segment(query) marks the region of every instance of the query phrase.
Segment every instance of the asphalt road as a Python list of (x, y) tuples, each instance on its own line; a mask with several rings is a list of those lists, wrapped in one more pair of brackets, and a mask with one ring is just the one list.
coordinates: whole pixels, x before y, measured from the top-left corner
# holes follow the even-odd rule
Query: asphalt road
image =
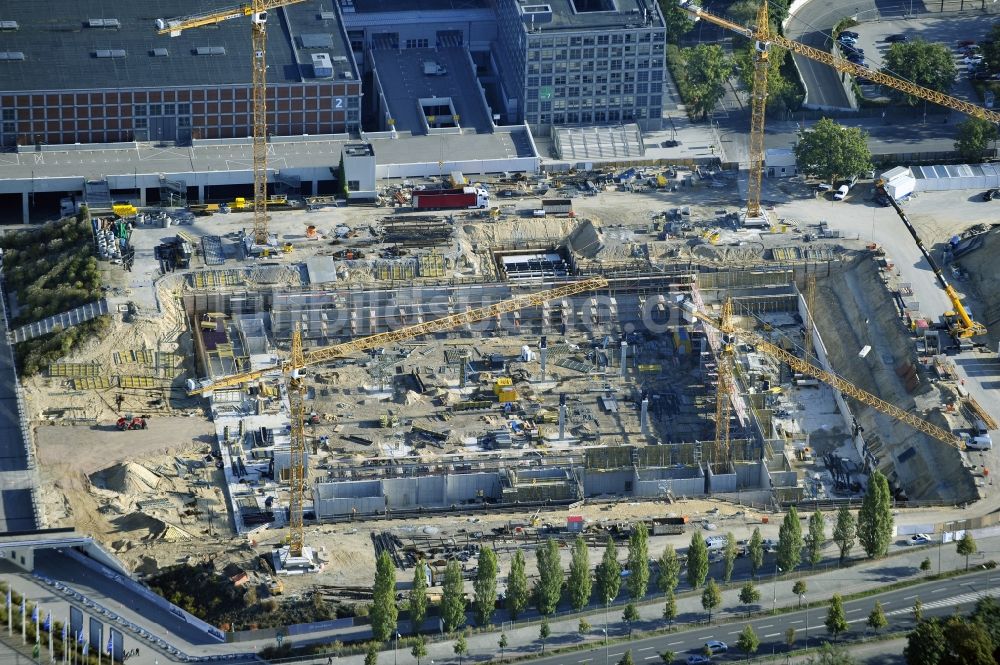
[(0, 488), (0, 532), (31, 530), (37, 528), (31, 497), (34, 475), (29, 469), (27, 448), (20, 426), (13, 353), (8, 338), (5, 313), (0, 308)]
[[(830, 32), (836, 23), (846, 16), (858, 16), (862, 20), (876, 17), (876, 4), (871, 0), (832, 0), (824, 1), (813, 0), (805, 3), (789, 20), (784, 30), (787, 37), (818, 49), (829, 52), (831, 48)], [(819, 109), (851, 109), (850, 101), (840, 81), (841, 74), (829, 66), (798, 55), (793, 56), (806, 90), (804, 105), (808, 108)]]
[[(788, 628), (794, 628), (796, 633), (795, 648), (803, 648), (807, 645), (816, 646), (831, 639), (823, 624), (827, 611), (825, 607), (770, 616), (756, 617), (749, 621), (714, 625), (708, 624), (665, 635), (539, 659), (534, 662), (540, 665), (595, 665), (617, 663), (626, 649), (631, 649), (634, 663), (641, 665), (646, 662), (662, 662), (658, 653), (668, 650), (677, 654), (677, 663), (682, 663), (688, 655), (701, 652), (706, 640), (721, 640), (729, 645), (729, 653), (713, 658), (719, 662), (745, 660), (746, 654), (739, 652), (735, 645), (739, 634), (747, 623), (753, 627), (761, 642), (759, 653), (784, 653), (789, 650), (785, 635)], [(918, 596), (922, 601), (924, 617), (947, 616), (956, 611), (968, 612), (983, 595), (1000, 595), (1000, 590), (990, 587), (990, 570), (892, 591), (845, 603), (845, 612), (849, 625), (848, 631), (840, 636), (841, 641), (854, 640), (872, 634), (865, 622), (876, 600), (880, 600), (889, 623), (887, 630), (907, 630), (913, 627), (912, 606)], [(612, 628), (612, 638), (622, 636)]]

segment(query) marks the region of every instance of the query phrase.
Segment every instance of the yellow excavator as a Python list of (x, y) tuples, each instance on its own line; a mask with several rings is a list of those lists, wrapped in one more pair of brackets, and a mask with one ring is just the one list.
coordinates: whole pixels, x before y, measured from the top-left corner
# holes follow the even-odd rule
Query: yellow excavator
[(951, 302), (951, 309), (943, 314), (950, 334), (956, 340), (965, 339), (986, 334), (987, 330), (984, 325), (973, 320), (971, 316), (962, 303), (958, 294), (946, 279), (940, 267), (925, 247), (917, 232), (898, 203), (889, 193), (884, 180), (880, 179), (875, 183), (876, 192), (888, 200), (916, 243), (919, 249), (931, 268), (938, 282), (945, 292)]

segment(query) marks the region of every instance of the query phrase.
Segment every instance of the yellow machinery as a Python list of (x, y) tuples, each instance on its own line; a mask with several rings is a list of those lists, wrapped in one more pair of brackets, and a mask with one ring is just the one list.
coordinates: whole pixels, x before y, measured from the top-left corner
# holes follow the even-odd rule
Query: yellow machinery
[(732, 301), (727, 298), (723, 306), (721, 331), (723, 331), (722, 348), (718, 363), (718, 376), (716, 412), (715, 458), (712, 462), (720, 462), (728, 460), (730, 443), (730, 430), (731, 400), (735, 386), (733, 375), (733, 357), (734, 353), (732, 336), (725, 330), (732, 327)]
[(828, 65), (843, 73), (865, 78), (915, 97), (995, 123), (1000, 123), (1000, 113), (970, 103), (910, 82), (853, 63), (836, 55), (794, 41), (772, 31), (768, 18), (766, 2), (762, 2), (758, 11), (755, 26), (750, 28), (705, 11), (691, 0), (681, 0), (680, 6), (697, 17), (738, 33), (753, 41), (755, 48), (749, 159), (749, 175), (747, 217), (757, 217), (761, 215), (761, 184), (764, 149), (764, 129), (767, 91), (768, 53), (771, 45), (776, 45), (797, 54)]
[(254, 240), (259, 245), (266, 245), (269, 240), (267, 220), (267, 122), (266, 99), (266, 25), (269, 10), (298, 3), (304, 0), (251, 0), (246, 4), (206, 13), (165, 20), (160, 18), (156, 22), (158, 33), (179, 36), (184, 30), (217, 24), (234, 18), (249, 17), (251, 22), (252, 56), (252, 154), (254, 185)]
[(508, 403), (518, 401), (518, 394), (513, 385), (513, 380), (509, 377), (500, 377), (495, 380), (493, 391), (500, 403)]
[(754, 331), (738, 328), (730, 321), (724, 322), (701, 312), (692, 302), (686, 301), (682, 306), (690, 315), (724, 333), (741, 339), (754, 346), (756, 350), (789, 365), (793, 371), (812, 377), (867, 405), (936, 439), (961, 450), (965, 450), (965, 444), (959, 436), (912, 414), (856, 386), (839, 375), (822, 369), (769, 341)]
[[(303, 371), (306, 367), (347, 356), (351, 354), (426, 335), (451, 330), (462, 325), (488, 319), (554, 300), (605, 287), (609, 283), (604, 277), (594, 277), (545, 291), (517, 296), (494, 304), (410, 326), (307, 352), (303, 350), (301, 331), (297, 323), (293, 331), (289, 358), (277, 369), (289, 376), (289, 393), (291, 429), (290, 456), (290, 483), (289, 554), (294, 557), (301, 557), (304, 541), (302, 508), (305, 491), (305, 433), (303, 424), (305, 420)], [(189, 395), (210, 393), (215, 390), (251, 382), (275, 371), (275, 367), (233, 375), (211, 382), (188, 382)]]
[(135, 216), (138, 212), (138, 210), (132, 203), (125, 201), (114, 202), (112, 206), (113, 213), (119, 217), (123, 218)]
[(973, 320), (963, 305), (958, 294), (946, 279), (940, 267), (924, 246), (917, 232), (898, 203), (885, 187), (886, 182), (880, 179), (876, 183), (876, 191), (887, 198), (898, 216), (904, 224), (931, 268), (939, 284), (947, 295), (951, 304), (952, 310), (945, 312), (944, 317), (948, 325), (950, 334), (957, 339), (965, 339), (976, 336), (985, 335), (987, 331), (984, 325)]

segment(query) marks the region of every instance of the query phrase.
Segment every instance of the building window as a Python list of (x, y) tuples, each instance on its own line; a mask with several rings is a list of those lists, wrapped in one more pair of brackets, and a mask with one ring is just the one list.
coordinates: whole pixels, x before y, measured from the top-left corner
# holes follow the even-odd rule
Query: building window
[(348, 191), (360, 191), (360, 185), (359, 181), (355, 180), (348, 180)]
[(149, 104), (149, 116), (158, 116), (162, 115), (162, 106), (159, 104)]
[(12, 121), (16, 120), (15, 109), (6, 108), (2, 110), (2, 121)]
[(10, 134), (15, 132), (16, 123), (12, 121), (3, 121), (2, 126), (2, 131), (7, 134)]
[(191, 125), (191, 118), (186, 116), (181, 116), (177, 118), (177, 126), (180, 128), (189, 128)]
[(600, 45), (605, 45), (609, 44), (609, 36), (607, 35), (599, 35), (597, 38), (597, 43)]
[(419, 38), (417, 39), (407, 39), (405, 43), (405, 49), (422, 48), (429, 48), (429, 40), (425, 38)]
[(133, 125), (135, 129), (146, 129), (148, 126), (148, 120), (145, 118), (134, 118)]
[(147, 110), (146, 105), (142, 104), (138, 105), (133, 105), (133, 116), (138, 117), (147, 115)]
[(177, 106), (177, 114), (183, 116), (190, 115), (191, 111), (190, 104), (188, 103), (179, 103)]

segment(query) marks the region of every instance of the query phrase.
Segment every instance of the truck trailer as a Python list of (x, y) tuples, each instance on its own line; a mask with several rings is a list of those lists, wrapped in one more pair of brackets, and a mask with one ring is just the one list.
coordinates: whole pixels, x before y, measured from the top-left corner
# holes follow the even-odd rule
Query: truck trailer
[(416, 210), (420, 210), (476, 208), (483, 209), (488, 208), (490, 203), (489, 194), (485, 189), (476, 187), (465, 187), (458, 189), (438, 190), (414, 192), (412, 196), (412, 207)]

